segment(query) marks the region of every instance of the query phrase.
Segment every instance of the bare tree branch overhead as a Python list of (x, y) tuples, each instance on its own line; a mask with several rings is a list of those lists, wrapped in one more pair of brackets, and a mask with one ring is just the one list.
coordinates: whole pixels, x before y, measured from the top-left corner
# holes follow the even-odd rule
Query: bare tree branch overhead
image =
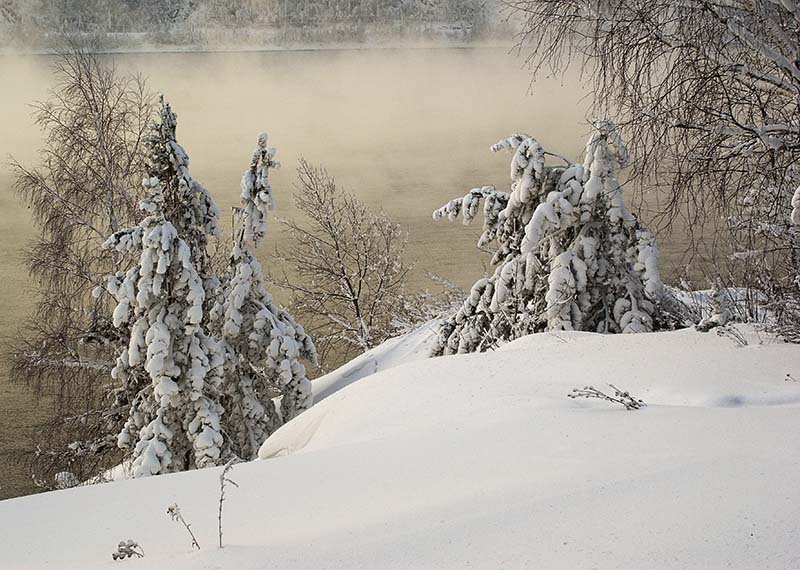
[(793, 313), (794, 279), (800, 266), (795, 232), (790, 223), (791, 199), (800, 179), (797, 162), (800, 157), (800, 12), (794, 1), (636, 0), (505, 0), (506, 7), (526, 20), (518, 46), (526, 55), (534, 75), (563, 72), (569, 65), (579, 66), (593, 93), (595, 114), (614, 117), (628, 142), (633, 160), (633, 182), (665, 226), (687, 234), (695, 247), (690, 253), (717, 266), (722, 278), (766, 290), (784, 312)]

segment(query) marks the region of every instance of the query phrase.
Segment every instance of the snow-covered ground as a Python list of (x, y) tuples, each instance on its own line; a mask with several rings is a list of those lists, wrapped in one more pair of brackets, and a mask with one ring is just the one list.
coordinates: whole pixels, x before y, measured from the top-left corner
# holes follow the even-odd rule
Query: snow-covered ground
[(433, 348), (437, 331), (435, 322), (432, 321), (407, 334), (390, 339), (379, 346), (359, 356), (332, 372), (316, 379), (312, 384), (315, 403), (319, 403), (326, 398), (347, 386), (365, 377), (414, 360), (427, 359)]
[[(747, 334), (747, 347), (732, 338), (686, 330), (670, 333), (606, 336), (583, 333), (540, 334), (520, 339), (492, 353), (419, 360), (428, 332), (390, 345), (350, 366), (348, 377), (340, 372), (318, 381), (319, 403), (276, 433), (261, 450), (264, 460), (236, 466), (230, 475), (240, 486), (228, 489), (224, 515), (225, 549), (216, 548), (218, 469), (92, 486), (0, 502), (0, 568), (282, 569), (484, 568), (489, 569), (689, 568), (800, 569), (800, 447), (796, 438), (800, 409), (800, 349)], [(649, 403), (643, 410), (629, 411), (605, 401), (567, 399), (570, 389), (590, 384), (602, 389), (610, 381)], [(111, 561), (117, 542), (130, 538), (139, 542), (147, 555), (140, 560)], [(177, 501), (203, 549), (193, 551), (186, 531), (166, 515), (166, 508)]]

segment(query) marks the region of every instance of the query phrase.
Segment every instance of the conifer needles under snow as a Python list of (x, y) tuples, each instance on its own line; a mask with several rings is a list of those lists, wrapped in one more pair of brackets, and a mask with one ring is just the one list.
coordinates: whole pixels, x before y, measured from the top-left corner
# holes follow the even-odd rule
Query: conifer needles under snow
[(544, 164), (548, 154), (538, 142), (528, 135), (516, 134), (493, 145), (492, 151), (511, 150), (511, 193), (500, 192), (491, 187), (478, 188), (434, 211), (434, 219), (462, 217), (469, 224), (477, 213), (480, 201), (484, 199), (484, 227), (478, 245), (497, 244), (492, 261), (497, 267), (493, 275), (476, 282), (460, 309), (443, 324), (435, 355), (487, 350), (502, 341), (545, 330), (585, 330), (601, 332), (640, 332), (654, 330), (666, 324), (660, 305), (666, 296), (657, 267), (657, 248), (654, 237), (625, 206), (616, 171), (627, 164), (628, 154), (613, 123), (596, 120), (582, 165), (551, 166)]
[(176, 117), (162, 97), (159, 122), (147, 140), (150, 153), (149, 176), (143, 183), (147, 196), (139, 205), (147, 215), (137, 226), (115, 233), (104, 243), (106, 247), (139, 255), (139, 264), (109, 277), (106, 289), (118, 300), (113, 321), (128, 344), (118, 356), (112, 375), (122, 386), (117, 395), (117, 406), (128, 413), (128, 420), (118, 438), (119, 447), (131, 450), (133, 476), (145, 476), (215, 465), (226, 452), (220, 424), (223, 410), (220, 400), (223, 358), (218, 342), (207, 332), (204, 309), (210, 281), (205, 277), (207, 237), (219, 234), (219, 212), (207, 191), (190, 177), (188, 157), (175, 138)]
[[(211, 315), (214, 330), (221, 340), (225, 354), (226, 381), (224, 390), (226, 431), (237, 456), (243, 459), (253, 459), (265, 439), (280, 426), (311, 405), (312, 400), (311, 387), (301, 360), (305, 358), (316, 364), (316, 351), (313, 343), (302, 327), (296, 323), (288, 312), (276, 304), (266, 288), (262, 269), (252, 250), (265, 235), (267, 211), (272, 208), (273, 200), (268, 171), (279, 164), (274, 160), (275, 150), (266, 146), (267, 134), (261, 134), (250, 167), (242, 177), (242, 207), (236, 210), (237, 228), (228, 266), (222, 278)], [(276, 407), (277, 396), (281, 400)]]

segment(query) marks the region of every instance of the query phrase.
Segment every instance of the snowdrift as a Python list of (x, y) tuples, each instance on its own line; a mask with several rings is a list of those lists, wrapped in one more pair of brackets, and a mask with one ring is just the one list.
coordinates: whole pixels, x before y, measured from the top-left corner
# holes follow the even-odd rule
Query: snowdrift
[[(747, 333), (748, 345), (727, 337), (686, 330), (670, 333), (606, 336), (583, 333), (540, 334), (522, 338), (492, 353), (417, 360), (383, 369), (347, 386), (343, 374), (326, 380), (339, 391), (320, 392), (321, 402), (279, 430), (261, 449), (263, 460), (236, 466), (230, 475), (240, 486), (227, 491), (224, 519), (225, 549), (216, 548), (219, 468), (101, 485), (0, 502), (0, 568), (103, 568), (236, 569), (539, 568), (702, 568), (779, 569), (800, 567), (800, 448), (795, 437), (800, 415), (800, 349)], [(649, 406), (633, 412), (600, 400), (573, 400), (566, 397), (572, 388), (592, 384), (601, 389), (609, 381), (645, 400)], [(146, 558), (115, 563), (110, 557), (119, 541), (130, 538), (144, 547)], [(166, 515), (166, 508), (177, 501), (203, 549), (193, 551), (186, 531)]]
[(408, 333), (391, 339), (355, 358), (346, 364), (328, 374), (320, 377), (313, 381), (312, 386), (315, 404), (321, 401), (345, 387), (377, 372), (386, 370), (411, 361), (428, 359), (435, 343), (438, 329), (435, 321), (431, 321)]

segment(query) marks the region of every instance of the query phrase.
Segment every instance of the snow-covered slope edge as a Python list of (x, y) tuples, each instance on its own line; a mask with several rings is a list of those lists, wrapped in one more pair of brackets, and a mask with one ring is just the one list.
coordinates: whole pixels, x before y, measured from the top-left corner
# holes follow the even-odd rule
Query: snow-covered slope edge
[(410, 332), (390, 339), (378, 346), (353, 359), (339, 368), (313, 381), (312, 385), (314, 398), (314, 402), (318, 403), (339, 390), (353, 383), (379, 371), (383, 371), (401, 364), (416, 360), (427, 359), (431, 353), (437, 332), (437, 321), (431, 321)]
[[(237, 466), (230, 475), (241, 487), (229, 489), (225, 506), (225, 549), (215, 549), (218, 469), (96, 486), (0, 502), (0, 568), (150, 568), (191, 569), (462, 568), (716, 568), (800, 568), (800, 484), (800, 448), (794, 438), (800, 412), (800, 349), (779, 343), (741, 347), (731, 339), (687, 330), (644, 335), (608, 336), (577, 333), (525, 337), (492, 353), (412, 362), (381, 371), (334, 394), (277, 432), (293, 454)], [(647, 409), (629, 412), (605, 402), (565, 398), (572, 387), (611, 381), (648, 402)], [(135, 538), (145, 548), (145, 559), (113, 563), (110, 555), (120, 539)], [(193, 552), (184, 530), (165, 515), (166, 506), (177, 500), (203, 548)]]
[[(318, 403), (341, 389), (376, 373), (407, 362), (428, 358), (432, 350), (438, 326), (436, 321), (431, 321), (407, 333), (390, 339), (378, 346), (360, 355), (337, 369), (314, 380), (312, 384), (314, 402)], [(131, 469), (130, 462), (125, 462), (84, 483), (86, 485), (114, 482), (131, 478)]]

